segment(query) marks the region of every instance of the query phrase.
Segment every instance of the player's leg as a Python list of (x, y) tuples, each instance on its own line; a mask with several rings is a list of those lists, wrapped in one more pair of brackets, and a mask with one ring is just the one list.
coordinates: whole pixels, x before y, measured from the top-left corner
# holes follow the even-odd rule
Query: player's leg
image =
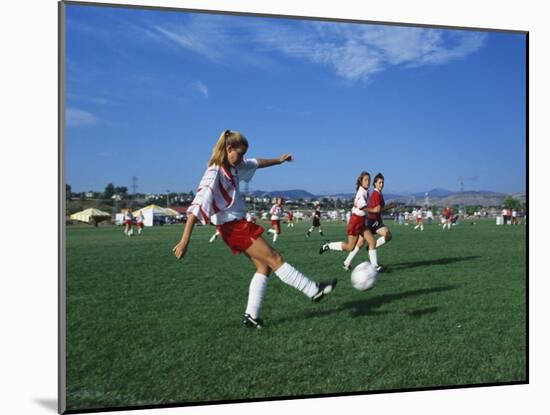
[(274, 231), (275, 231), (273, 235), (273, 243), (277, 242), (278, 236), (281, 232), (280, 227), (280, 222), (278, 222), (274, 224)]
[(392, 237), (391, 233), (388, 228), (385, 226), (376, 230), (376, 233), (381, 236), (376, 242), (376, 248), (377, 248), (390, 241)]
[(321, 247), (319, 253), (322, 254), (325, 252), (330, 250), (335, 251), (344, 251), (348, 252), (353, 250), (356, 245), (358, 237), (355, 235), (348, 235), (348, 241), (330, 242), (326, 241)]
[(354, 249), (350, 251), (344, 262), (343, 267), (345, 270), (349, 270), (351, 266), (351, 264), (355, 256), (359, 251), (365, 244), (365, 239), (361, 236), (360, 235), (356, 242)]
[(249, 287), (248, 301), (243, 319), (243, 323), (246, 327), (255, 328), (261, 328), (263, 323), (261, 319), (259, 318), (268, 281), (268, 279), (271, 269), (265, 264), (251, 257), (245, 252), (245, 254), (256, 267), (256, 272), (253, 276), (250, 282)]
[(367, 229), (363, 234), (363, 237), (366, 241), (368, 245), (368, 251), (369, 259), (371, 263), (375, 268), (379, 269), (379, 265), (377, 260), (376, 241), (375, 237), (371, 230)]
[(252, 244), (245, 252), (252, 258), (261, 263), (265, 264), (274, 271), (275, 275), (283, 282), (295, 288), (314, 301), (319, 301), (333, 290), (336, 284), (336, 279), (325, 283), (312, 281), (299, 271), (284, 261), (283, 257), (260, 237), (257, 239), (253, 240)]

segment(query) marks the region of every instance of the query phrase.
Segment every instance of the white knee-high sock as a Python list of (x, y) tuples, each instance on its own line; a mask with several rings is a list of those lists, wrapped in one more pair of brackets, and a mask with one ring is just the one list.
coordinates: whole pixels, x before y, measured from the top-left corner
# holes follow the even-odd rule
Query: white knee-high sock
[(328, 244), (330, 250), (337, 251), (342, 251), (342, 242), (332, 242)]
[(344, 265), (349, 266), (353, 260), (353, 259), (360, 249), (357, 245), (351, 252), (350, 251), (344, 262)]
[(211, 243), (217, 238), (218, 234), (216, 233), (213, 235), (212, 236), (209, 241)]
[(377, 248), (383, 245), (386, 241), (384, 237), (381, 237), (377, 239), (376, 244), (376, 248)]
[(289, 264), (285, 262), (283, 265), (276, 270), (274, 272), (280, 280), (289, 285), (297, 289), (310, 298), (312, 298), (318, 291), (318, 286), (316, 282), (311, 280), (304, 275)]
[(414, 228), (415, 231), (419, 226), (420, 225), (416, 225)]
[(273, 233), (271, 234), (276, 233), (274, 229), (270, 228), (272, 229), (270, 229), (266, 232), (271, 233)]
[(257, 318), (259, 317), (262, 304), (266, 287), (267, 287), (268, 277), (264, 275), (259, 273), (255, 273), (251, 280), (249, 287), (249, 292), (248, 301), (245, 313), (250, 315), (253, 318)]
[(376, 249), (372, 250), (369, 250), (368, 252), (370, 261), (373, 266), (378, 267), (377, 257), (377, 253)]
[(273, 242), (275, 243), (277, 241), (278, 235), (276, 232), (274, 232), (273, 237)]
[(420, 225), (420, 229), (422, 232), (424, 228), (423, 225)]
[(314, 229), (313, 225), (312, 227), (309, 228), (308, 232), (311, 233)]

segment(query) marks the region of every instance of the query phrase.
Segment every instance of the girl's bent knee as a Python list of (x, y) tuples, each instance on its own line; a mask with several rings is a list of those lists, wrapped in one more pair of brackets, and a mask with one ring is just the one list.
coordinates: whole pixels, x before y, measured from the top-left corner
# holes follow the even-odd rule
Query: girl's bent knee
[(269, 259), (269, 268), (274, 269), (278, 269), (284, 262), (284, 258), (278, 252), (274, 251), (273, 252), (273, 253)]

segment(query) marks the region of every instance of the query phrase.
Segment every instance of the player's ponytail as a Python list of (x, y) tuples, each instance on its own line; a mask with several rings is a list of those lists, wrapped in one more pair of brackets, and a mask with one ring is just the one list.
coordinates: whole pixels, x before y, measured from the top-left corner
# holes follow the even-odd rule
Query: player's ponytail
[(225, 130), (221, 134), (213, 149), (211, 157), (207, 167), (209, 167), (213, 165), (220, 166), (226, 163), (227, 159), (227, 154), (226, 150), (227, 146), (238, 147), (244, 147), (245, 152), (248, 148), (248, 141), (241, 133), (237, 131)]
[(366, 176), (368, 176), (370, 180), (370, 173), (366, 171), (362, 171), (358, 177), (358, 178), (356, 182), (356, 191), (361, 187), (363, 178)]

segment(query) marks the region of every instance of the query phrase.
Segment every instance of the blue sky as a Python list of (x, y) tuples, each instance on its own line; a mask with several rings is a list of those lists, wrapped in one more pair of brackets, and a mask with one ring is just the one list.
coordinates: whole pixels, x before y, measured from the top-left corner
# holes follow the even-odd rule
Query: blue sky
[(137, 176), (139, 192), (195, 191), (218, 135), (226, 128), (242, 131), (250, 141), (249, 157), (271, 158), (290, 151), (295, 157), (295, 162), (259, 171), (250, 185), (251, 190), (304, 189), (316, 194), (351, 193), (359, 171), (384, 172), (388, 193), (425, 191), (437, 187), (457, 191), (462, 179), (465, 190), (525, 191), (526, 154), (525, 149), (525, 35), (515, 34), (341, 23), (69, 5), (67, 9), (66, 157), (67, 181), (75, 191), (103, 190), (107, 183), (131, 187), (131, 176)]

